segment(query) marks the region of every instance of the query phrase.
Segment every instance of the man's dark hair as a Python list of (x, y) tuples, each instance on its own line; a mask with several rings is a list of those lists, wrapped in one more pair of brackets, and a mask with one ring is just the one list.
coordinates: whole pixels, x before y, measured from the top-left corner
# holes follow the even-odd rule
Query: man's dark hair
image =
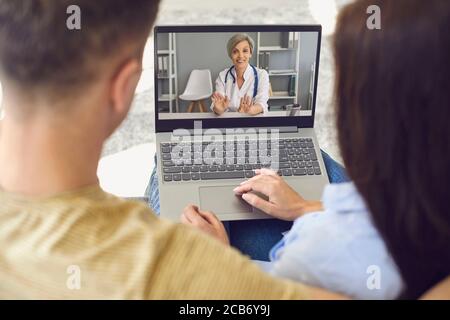
[[(97, 67), (103, 62), (118, 53), (127, 45), (144, 42), (156, 17), (160, 0), (13, 0), (0, 0), (0, 67), (5, 76), (23, 88), (45, 87), (51, 89), (71, 88), (86, 83), (94, 79), (99, 71)], [(72, 5), (77, 5), (81, 11), (81, 30), (70, 30), (65, 23), (70, 16), (67, 12), (67, 8)]]
[[(342, 155), (349, 174), (371, 211), (372, 218), (400, 271), (406, 286), (401, 298), (416, 298), (450, 273), (450, 192), (450, 78), (448, 74), (450, 67), (450, 2), (438, 0), (362, 0), (351, 4), (343, 9), (339, 16), (334, 43), (336, 70), (337, 129)], [(369, 15), (365, 12), (370, 5), (378, 5), (381, 10), (381, 30), (369, 30), (365, 24)]]

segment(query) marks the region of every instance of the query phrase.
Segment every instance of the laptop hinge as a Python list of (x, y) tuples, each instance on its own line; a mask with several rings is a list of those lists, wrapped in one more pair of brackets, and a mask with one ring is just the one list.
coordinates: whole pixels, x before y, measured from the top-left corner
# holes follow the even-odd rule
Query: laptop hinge
[[(298, 132), (298, 127), (294, 126), (284, 126), (280, 127), (257, 127), (235, 128), (214, 128), (214, 130), (206, 129), (198, 129), (204, 134), (217, 134), (218, 129), (222, 134), (229, 133), (233, 133), (234, 130), (238, 134), (244, 133), (245, 135), (246, 130), (255, 129), (257, 133), (259, 129), (269, 134), (271, 130), (278, 130), (279, 133), (291, 133)], [(194, 129), (190, 129), (188, 130), (175, 130), (172, 132), (173, 136), (179, 136), (194, 135)]]

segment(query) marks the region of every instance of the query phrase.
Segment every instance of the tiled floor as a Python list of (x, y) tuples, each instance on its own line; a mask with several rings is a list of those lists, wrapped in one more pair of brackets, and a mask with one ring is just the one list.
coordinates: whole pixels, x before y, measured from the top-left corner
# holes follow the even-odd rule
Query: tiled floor
[[(330, 20), (334, 9), (334, 0), (309, 0), (315, 3), (313, 15), (308, 0), (281, 0), (275, 1), (247, 0), (244, 7), (241, 0), (214, 1), (194, 0), (185, 1), (181, 0), (165, 0), (162, 5), (157, 24), (303, 24), (318, 23), (314, 17), (326, 19), (325, 23)], [(140, 144), (152, 142), (154, 126), (153, 75), (153, 54), (152, 37), (150, 39), (144, 60), (145, 70), (131, 111), (128, 117), (117, 132), (106, 143), (103, 154), (108, 155), (121, 151)], [(330, 45), (330, 36), (324, 35), (322, 42), (315, 127), (321, 147), (334, 157), (340, 161), (335, 132), (332, 101), (334, 69)], [(336, 0), (338, 9), (347, 0)], [(322, 7), (316, 4), (321, 3)]]

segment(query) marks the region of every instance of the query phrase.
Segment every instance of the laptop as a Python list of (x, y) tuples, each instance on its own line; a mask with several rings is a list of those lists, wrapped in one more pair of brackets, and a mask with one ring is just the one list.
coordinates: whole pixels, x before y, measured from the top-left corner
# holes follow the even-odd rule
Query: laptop
[[(329, 182), (314, 129), (314, 125), (321, 39), (321, 25), (255, 25), (205, 26), (155, 26), (154, 31), (155, 95), (155, 120), (158, 180), (160, 193), (160, 208), (162, 217), (177, 221), (186, 205), (194, 204), (205, 210), (211, 210), (223, 221), (259, 219), (272, 218), (263, 212), (249, 205), (232, 191), (236, 186), (255, 175), (255, 169), (270, 168), (282, 176), (289, 185), (306, 199), (320, 199), (324, 188)], [(253, 44), (246, 66), (243, 85), (234, 79), (238, 72), (234, 63), (243, 63), (243, 59), (231, 61), (227, 48), (228, 40), (249, 36)], [(236, 100), (245, 88), (256, 114), (252, 114), (238, 102), (234, 108), (230, 102), (224, 112), (218, 112), (211, 96), (216, 91)], [(241, 50), (248, 54), (249, 48)]]

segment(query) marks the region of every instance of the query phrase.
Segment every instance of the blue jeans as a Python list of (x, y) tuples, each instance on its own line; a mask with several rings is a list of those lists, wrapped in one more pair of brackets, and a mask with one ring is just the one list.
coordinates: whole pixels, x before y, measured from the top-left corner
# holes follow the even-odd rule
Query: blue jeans
[[(287, 231), (291, 228), (293, 222), (284, 221), (276, 219), (264, 219), (262, 220), (245, 220), (225, 222), (224, 224), (229, 236), (231, 245), (250, 257), (255, 260), (268, 261), (270, 249), (282, 238), (282, 232)], [(349, 181), (344, 168), (326, 153), (322, 151), (324, 162), (330, 183), (340, 183)], [(158, 179), (156, 171), (156, 154), (155, 157), (155, 166), (145, 193), (149, 200), (149, 205), (158, 216), (160, 213), (160, 209)], [(209, 208), (202, 208), (206, 210)]]

